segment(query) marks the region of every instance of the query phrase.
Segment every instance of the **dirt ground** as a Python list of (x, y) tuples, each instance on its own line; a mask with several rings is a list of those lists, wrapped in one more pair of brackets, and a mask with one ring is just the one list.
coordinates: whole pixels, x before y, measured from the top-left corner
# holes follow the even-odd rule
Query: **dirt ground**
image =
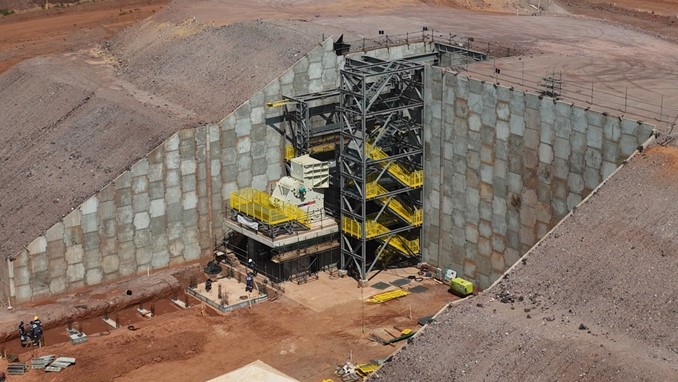
[[(595, 81), (604, 89), (629, 95), (678, 108), (675, 65), (678, 61), (676, 3), (658, 0), (597, 1), (593, 7), (583, 0), (563, 0), (559, 5), (580, 17), (550, 7), (558, 16), (511, 16), (529, 13), (535, 1), (429, 0), (334, 1), (196, 0), (156, 1), (108, 0), (0, 17), (0, 130), (4, 138), (0, 151), (2, 190), (0, 202), (0, 253), (13, 254), (177, 129), (218, 120), (285, 69), (326, 35), (348, 32), (351, 36), (374, 36), (380, 28), (391, 34), (420, 30), (424, 26), (520, 48), (530, 55), (498, 62), (516, 70), (523, 65), (537, 74), (560, 66), (568, 77), (586, 84)], [(544, 368), (553, 372), (551, 380), (618, 380), (620, 369), (632, 379), (671, 380), (676, 374), (676, 291), (669, 289), (653, 294), (657, 288), (651, 280), (671, 280), (676, 266), (673, 247), (671, 205), (672, 178), (657, 172), (675, 164), (672, 154), (657, 148), (622, 171), (623, 176), (606, 188), (588, 205), (579, 212), (592, 211), (577, 222), (582, 228), (567, 225), (548, 252), (567, 255), (560, 266), (551, 268), (551, 260), (537, 252), (505, 282), (506, 290), (524, 297), (522, 303), (502, 304), (491, 294), (457, 306), (432, 327), (383, 371), (382, 380), (462, 380), (537, 379)], [(156, 319), (142, 320), (131, 310), (122, 317), (139, 330), (108, 330), (98, 321), (87, 322), (90, 338), (86, 344), (73, 346), (55, 332), (54, 343), (34, 355), (53, 353), (78, 358), (77, 365), (50, 377), (33, 371), (20, 379), (28, 381), (208, 379), (259, 359), (302, 381), (320, 381), (351, 355), (358, 362), (387, 356), (395, 349), (372, 343), (366, 337), (373, 330), (414, 325), (412, 319), (435, 312), (451, 298), (443, 286), (427, 285), (429, 292), (376, 306), (362, 304), (345, 287), (346, 297), (325, 308), (335, 288), (323, 292), (312, 282), (303, 286), (312, 296), (284, 297), (224, 316), (204, 315), (200, 306), (181, 311), (165, 303)], [(602, 248), (623, 258), (619, 269), (608, 266), (613, 262), (585, 256)], [(575, 294), (569, 292), (590, 279), (595, 286)], [(631, 236), (640, 242), (623, 248), (618, 245)], [(658, 312), (649, 319), (627, 312)], [(634, 348), (649, 349), (639, 361)], [(615, 214), (610, 205), (630, 206)], [(638, 192), (628, 193), (628, 184), (638, 185)], [(447, 366), (436, 375), (432, 364)], [(643, 298), (631, 298), (629, 290), (637, 291)], [(645, 225), (628, 224), (630, 216)], [(591, 329), (579, 331), (579, 322)], [(423, 368), (409, 367), (414, 360)], [(597, 271), (609, 272), (594, 278)]]
[(430, 326), (379, 372), (378, 381), (503, 380), (538, 381), (542, 380), (589, 381), (675, 381), (678, 371), (678, 285), (675, 281), (675, 271), (678, 267), (678, 246), (676, 241), (678, 217), (674, 201), (678, 193), (673, 185), (678, 179), (678, 148), (655, 146), (635, 157), (535, 248), (495, 286), (478, 296), (454, 305), (439, 317), (436, 324)]
[(634, 26), (671, 40), (678, 41), (678, 3), (670, 0), (623, 0), (614, 2), (602, 0), (562, 0), (561, 3), (565, 9), (572, 13), (607, 20), (612, 22)]
[[(21, 381), (147, 381), (170, 380), (201, 381), (216, 377), (259, 359), (289, 375), (302, 381), (317, 381), (332, 377), (335, 368), (351, 358), (358, 363), (385, 358), (398, 347), (380, 345), (369, 339), (370, 333), (384, 329), (396, 334), (398, 328), (420, 329), (416, 321), (421, 317), (435, 314), (441, 307), (457, 298), (450, 294), (447, 287), (429, 280), (411, 281), (402, 288), (423, 287), (427, 290), (381, 304), (364, 303), (360, 300), (385, 290), (369, 287), (360, 290), (353, 279), (331, 278), (322, 272), (320, 278), (301, 285), (287, 284), (285, 293), (276, 299), (222, 315), (189, 299), (193, 306), (186, 310), (181, 310), (161, 301), (155, 302), (157, 317), (144, 320), (130, 309), (119, 314), (122, 327), (114, 330), (101, 323), (101, 317), (74, 323), (74, 327), (84, 327), (89, 340), (83, 344), (73, 345), (57, 333), (65, 331), (62, 326), (46, 334), (46, 347), (35, 350), (10, 347), (24, 361), (36, 356), (51, 354), (76, 358), (77, 364), (58, 373), (46, 374), (41, 371), (32, 371), (21, 377)], [(381, 283), (388, 284), (405, 279), (417, 270), (402, 269), (382, 272), (370, 281), (370, 285)], [(5, 369), (5, 360), (0, 362), (0, 369)], [(387, 290), (398, 289), (392, 285)]]
[[(170, 0), (111, 0), (83, 2), (65, 7), (54, 7), (47, 9), (35, 8), (37, 1), (0, 0), (0, 9), (17, 9), (17, 14), (0, 17), (0, 73), (23, 60), (41, 55), (68, 51), (81, 48), (110, 38), (119, 31), (161, 10), (168, 4)], [(293, 5), (277, 2), (252, 1), (243, 3), (231, 1), (225, 1), (217, 3), (174, 0), (174, 10), (183, 8), (188, 4), (196, 10), (205, 8), (207, 23), (227, 24), (248, 19), (273, 19), (313, 18), (318, 16), (333, 17), (350, 14), (377, 14), (406, 5), (435, 6), (513, 14), (515, 10), (531, 12), (535, 10), (527, 4), (538, 4), (542, 2), (523, 0), (398, 0), (368, 3), (351, 0), (332, 3), (320, 2), (295, 1)], [(678, 38), (678, 3), (667, 0), (623, 0), (617, 1), (593, 0), (561, 0), (560, 2), (548, 1), (542, 3), (559, 5), (573, 13), (613, 21), (635, 26), (673, 38)], [(187, 15), (184, 11), (178, 12), (164, 8), (165, 18), (178, 23), (184, 22)], [(30, 6), (30, 11), (21, 10)]]
[[(88, 3), (61, 8), (42, 9), (0, 17), (0, 74), (14, 65), (24, 60), (41, 55), (66, 52), (89, 47), (94, 43), (110, 38), (124, 28), (155, 13), (164, 7), (170, 0), (108, 0)], [(11, 9), (11, 1), (0, 0), (0, 9)]]

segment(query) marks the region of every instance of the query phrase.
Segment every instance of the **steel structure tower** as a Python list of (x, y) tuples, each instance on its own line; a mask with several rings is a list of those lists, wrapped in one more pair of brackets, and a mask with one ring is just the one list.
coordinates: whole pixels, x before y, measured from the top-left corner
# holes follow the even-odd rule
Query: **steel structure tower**
[(341, 198), (341, 268), (356, 270), (361, 282), (365, 282), (368, 274), (379, 260), (386, 262), (387, 257), (419, 261), (421, 255), (419, 245), (423, 216), (421, 194), (423, 183), (423, 153), (422, 134), (424, 65), (404, 60), (397, 60), (372, 64), (347, 62), (347, 67), (341, 71), (340, 104), (340, 151), (339, 155)]

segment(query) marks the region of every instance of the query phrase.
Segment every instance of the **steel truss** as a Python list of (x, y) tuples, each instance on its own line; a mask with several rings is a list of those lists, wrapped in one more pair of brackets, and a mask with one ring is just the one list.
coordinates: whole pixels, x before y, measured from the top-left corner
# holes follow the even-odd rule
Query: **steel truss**
[(340, 103), (339, 109), (340, 125), (340, 151), (339, 156), (341, 196), (341, 268), (357, 270), (357, 275), (363, 283), (367, 280), (367, 275), (380, 260), (385, 264), (387, 256), (403, 257), (418, 261), (421, 255), (419, 244), (422, 222), (423, 150), (422, 135), (424, 66), (415, 62), (398, 60), (371, 64), (348, 65), (341, 72)]
[(314, 148), (325, 143), (323, 138), (338, 133), (338, 120), (336, 113), (339, 92), (334, 90), (295, 96), (283, 96), (283, 100), (271, 104), (271, 106), (283, 106), (284, 110), (283, 120), (288, 128), (279, 129), (294, 148), (293, 156), (300, 156), (314, 152)]

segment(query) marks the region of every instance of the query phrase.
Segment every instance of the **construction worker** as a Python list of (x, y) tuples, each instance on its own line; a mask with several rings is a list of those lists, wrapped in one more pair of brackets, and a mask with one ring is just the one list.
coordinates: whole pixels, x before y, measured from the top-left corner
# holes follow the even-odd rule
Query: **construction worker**
[(39, 344), (43, 331), (42, 332), (41, 322), (38, 317), (37, 314), (31, 322), (33, 338), (34, 343)]
[(252, 273), (248, 272), (246, 278), (246, 286), (245, 291), (248, 292), (252, 292), (253, 290), (253, 278)]
[(20, 323), (18, 327), (20, 334), (20, 342), (23, 347), (24, 345), (27, 340), (27, 332), (25, 328), (24, 323), (23, 321), (20, 321)]
[(211, 290), (212, 285), (212, 281), (213, 280), (209, 279), (205, 282), (205, 289), (208, 294)]
[(254, 276), (258, 275), (257, 274), (256, 265), (252, 259), (250, 258), (248, 261), (247, 266), (251, 269)]

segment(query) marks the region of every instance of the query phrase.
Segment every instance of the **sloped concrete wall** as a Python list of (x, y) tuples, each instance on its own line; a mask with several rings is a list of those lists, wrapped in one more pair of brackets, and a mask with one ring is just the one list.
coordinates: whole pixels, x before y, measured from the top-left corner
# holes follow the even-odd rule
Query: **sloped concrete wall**
[(273, 81), (218, 124), (179, 131), (99, 192), (93, 196), (17, 254), (12, 262), (16, 291), (15, 302), (28, 301), (38, 297), (57, 294), (191, 261), (210, 253), (216, 241), (223, 237), (226, 202), (232, 190), (247, 187), (266, 189), (281, 177), (283, 172), (282, 136), (266, 124), (281, 114), (281, 109), (266, 108), (264, 103), (280, 99), (283, 94), (294, 95), (333, 89), (338, 86), (338, 73), (343, 57), (337, 58), (333, 51), (333, 41), (329, 39), (302, 58), (291, 68)]
[(443, 267), (453, 268), (483, 288), (487, 287), (544, 235), (649, 137), (653, 129), (651, 125), (581, 108), (567, 103), (480, 81), (433, 67), (427, 68), (425, 86), (425, 129), (424, 239), (423, 253), (424, 261)]

